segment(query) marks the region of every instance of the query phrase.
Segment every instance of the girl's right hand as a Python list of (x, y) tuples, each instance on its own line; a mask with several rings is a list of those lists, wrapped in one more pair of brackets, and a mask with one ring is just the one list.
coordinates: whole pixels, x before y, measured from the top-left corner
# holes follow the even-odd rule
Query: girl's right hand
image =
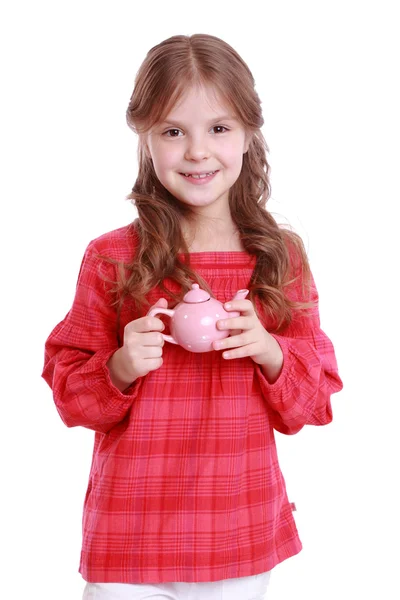
[[(164, 344), (164, 340), (160, 332), (164, 329), (164, 323), (157, 317), (152, 317), (146, 316), (132, 321), (125, 326), (123, 346), (112, 355), (107, 364), (113, 384), (121, 391), (125, 390), (128, 387), (139, 377), (141, 377), (154, 370), (160, 368), (163, 362), (162, 355), (162, 349)], [(162, 298), (151, 308), (160, 307), (167, 308), (168, 304), (166, 299)]]

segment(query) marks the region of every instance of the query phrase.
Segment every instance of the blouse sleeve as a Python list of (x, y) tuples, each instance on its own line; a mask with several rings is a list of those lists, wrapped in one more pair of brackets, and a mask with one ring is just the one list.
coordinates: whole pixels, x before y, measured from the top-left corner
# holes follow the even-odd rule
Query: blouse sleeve
[(137, 395), (143, 378), (139, 378), (126, 390), (122, 393), (112, 384), (106, 364), (118, 347), (116, 324), (116, 310), (111, 301), (110, 282), (115, 277), (114, 266), (100, 257), (92, 241), (85, 252), (78, 278), (76, 292), (72, 307), (63, 321), (56, 326), (46, 341), (44, 367), (42, 376), (52, 389), (56, 407), (63, 421), (68, 427), (82, 426), (105, 434), (115, 425), (124, 419)]
[(297, 433), (307, 424), (314, 425), (324, 425), (332, 422), (331, 394), (341, 391), (343, 385), (338, 373), (338, 368), (333, 345), (325, 333), (321, 330), (318, 306), (318, 294), (313, 277), (311, 275), (311, 300), (315, 302), (315, 306), (304, 313), (296, 311), (291, 324), (283, 335), (272, 334), (280, 345), (284, 357), (282, 370), (277, 380), (272, 384), (268, 382), (260, 366), (257, 364), (257, 375), (263, 395), (269, 406), (273, 427), (279, 432), (289, 435)]

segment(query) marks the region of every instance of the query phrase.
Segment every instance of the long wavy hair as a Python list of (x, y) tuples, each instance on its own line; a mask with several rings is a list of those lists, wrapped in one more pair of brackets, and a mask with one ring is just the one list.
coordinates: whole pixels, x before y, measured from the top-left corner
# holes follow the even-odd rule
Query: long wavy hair
[[(126, 297), (133, 298), (137, 308), (142, 310), (149, 305), (146, 295), (157, 285), (174, 302), (179, 301), (194, 282), (211, 292), (207, 283), (190, 267), (190, 254), (181, 228), (182, 218), (191, 219), (190, 207), (178, 201), (158, 180), (151, 159), (146, 151), (142, 135), (164, 119), (191, 85), (211, 85), (233, 110), (246, 132), (252, 133), (249, 149), (244, 155), (241, 173), (229, 192), (230, 211), (245, 251), (257, 258), (250, 284), (250, 300), (259, 299), (262, 307), (275, 324), (274, 331), (279, 332), (291, 323), (294, 310), (304, 309), (312, 305), (309, 301), (310, 270), (304, 245), (300, 236), (288, 228), (279, 225), (265, 207), (271, 193), (267, 155), (269, 149), (261, 131), (264, 122), (259, 97), (255, 90), (255, 81), (247, 65), (232, 47), (219, 38), (204, 33), (190, 36), (176, 35), (151, 48), (137, 73), (134, 88), (126, 114), (128, 126), (139, 136), (138, 149), (138, 175), (131, 193), (126, 197), (137, 207), (138, 219), (132, 224), (137, 235), (138, 245), (131, 262), (120, 266), (117, 287), (120, 308)], [(284, 292), (297, 276), (303, 283), (302, 302), (294, 302)], [(177, 283), (181, 292), (177, 295), (167, 289), (164, 282), (167, 278)]]

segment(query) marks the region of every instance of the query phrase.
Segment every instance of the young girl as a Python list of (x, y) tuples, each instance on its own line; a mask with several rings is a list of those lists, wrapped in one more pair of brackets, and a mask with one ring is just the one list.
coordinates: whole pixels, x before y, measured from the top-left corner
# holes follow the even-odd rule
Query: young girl
[[(264, 123), (251, 71), (230, 45), (211, 35), (173, 36), (150, 50), (139, 70), (127, 113), (128, 124), (138, 135), (139, 174), (130, 196), (137, 208), (139, 218), (129, 226), (107, 233), (90, 243), (82, 260), (73, 307), (47, 339), (43, 377), (53, 389), (56, 407), (66, 426), (82, 426), (96, 431), (89, 483), (84, 503), (83, 536), (80, 571), (87, 583), (83, 597), (87, 599), (263, 599), (273, 567), (302, 550), (277, 458), (274, 430), (291, 436), (307, 425), (325, 425), (332, 420), (330, 396), (341, 389), (333, 346), (320, 328), (317, 293), (300, 236), (278, 225), (264, 207), (270, 195), (268, 149), (260, 129)], [(149, 315), (150, 308), (175, 306), (196, 282), (222, 303), (227, 311), (239, 311), (239, 316), (218, 320), (217, 328), (231, 333), (208, 352), (196, 353), (163, 341), (164, 318)], [(243, 287), (251, 290), (247, 299), (230, 301)]]

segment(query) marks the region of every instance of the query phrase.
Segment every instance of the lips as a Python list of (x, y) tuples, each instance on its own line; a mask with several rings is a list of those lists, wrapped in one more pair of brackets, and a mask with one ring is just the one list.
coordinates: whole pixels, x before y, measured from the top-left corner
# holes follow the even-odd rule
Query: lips
[(186, 173), (180, 173), (187, 183), (198, 186), (205, 185), (212, 181), (215, 178), (219, 171), (212, 171), (205, 173), (196, 173), (190, 174)]
[(216, 173), (218, 171), (214, 170), (216, 171), (203, 172), (195, 173), (180, 173), (184, 176), (188, 178), (189, 177), (191, 177), (195, 179), (201, 179), (212, 175)]

